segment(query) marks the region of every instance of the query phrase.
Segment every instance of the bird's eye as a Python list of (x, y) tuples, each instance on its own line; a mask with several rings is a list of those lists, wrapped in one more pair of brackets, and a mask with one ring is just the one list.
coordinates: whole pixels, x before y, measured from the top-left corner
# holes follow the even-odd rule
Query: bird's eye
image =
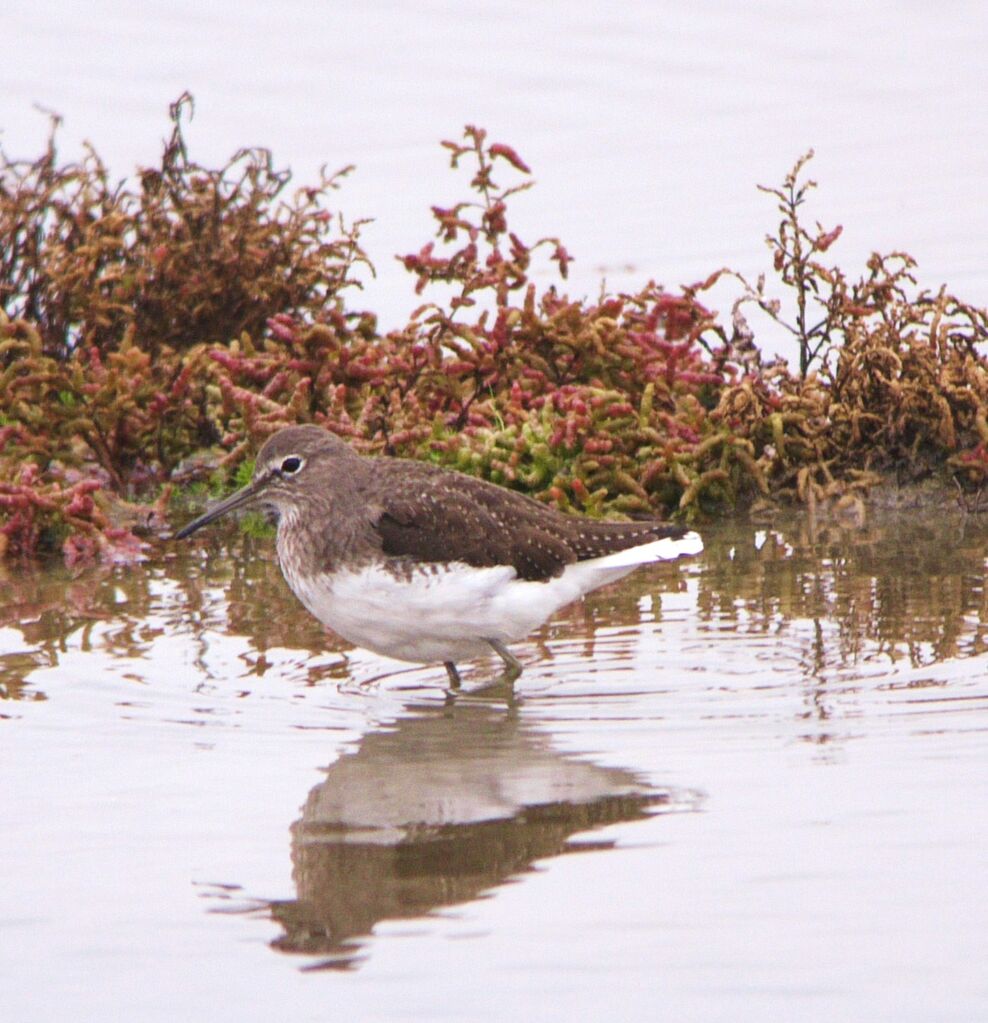
[(291, 475), (298, 472), (302, 465), (302, 458), (293, 455), (285, 458), (282, 462), (280, 468), (281, 472)]

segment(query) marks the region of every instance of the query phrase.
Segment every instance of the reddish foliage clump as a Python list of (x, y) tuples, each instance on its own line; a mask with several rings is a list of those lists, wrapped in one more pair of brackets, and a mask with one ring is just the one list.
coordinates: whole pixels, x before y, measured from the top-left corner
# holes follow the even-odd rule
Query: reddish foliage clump
[[(859, 282), (822, 263), (841, 229), (805, 228), (798, 213), (813, 183), (799, 180), (807, 155), (774, 190), (783, 219), (768, 240), (777, 277), (793, 294), (796, 313), (791, 322), (763, 279), (743, 285), (728, 331), (703, 297), (729, 270), (675, 292), (650, 281), (636, 292), (581, 302), (530, 280), (533, 260), (547, 257), (565, 280), (572, 257), (557, 237), (526, 243), (508, 224), (509, 200), (532, 183), (527, 163), (513, 150), (469, 126), (462, 141), (444, 142), (454, 168), (470, 166), (473, 199), (432, 209), (437, 237), (401, 261), (415, 279), (415, 292), (446, 295), (419, 305), (404, 328), (381, 335), (372, 314), (349, 309), (343, 300), (356, 264), (367, 261), (359, 245), (359, 222), (349, 228), (325, 206), (337, 175), (282, 199), (289, 174), (275, 171), (265, 150), (243, 151), (217, 171), (190, 161), (181, 132), (187, 96), (172, 107), (173, 131), (158, 169), (142, 171), (138, 190), (112, 184), (94, 151), (80, 164), (59, 165), (53, 144), (32, 164), (0, 159), (0, 555), (60, 549), (68, 561), (137, 556), (136, 530), (163, 513), (164, 495), (150, 509), (127, 501), (246, 463), (266, 437), (289, 422), (319, 422), (367, 451), (429, 459), (532, 493), (545, 501), (589, 513), (704, 515), (751, 499), (853, 500), (890, 468), (910, 479), (943, 468), (967, 486), (988, 480), (988, 369), (976, 346), (988, 337), (987, 315), (945, 292), (913, 294), (912, 261), (906, 255), (874, 256)], [(800, 346), (800, 373), (762, 359), (743, 312), (753, 304), (791, 331)]]

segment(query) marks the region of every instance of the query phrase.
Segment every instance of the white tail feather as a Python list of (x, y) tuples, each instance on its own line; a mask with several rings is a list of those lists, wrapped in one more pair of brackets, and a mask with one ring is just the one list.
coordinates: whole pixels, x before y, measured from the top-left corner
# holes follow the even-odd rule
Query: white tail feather
[(701, 553), (703, 549), (701, 537), (695, 532), (690, 532), (678, 538), (664, 538), (591, 560), (595, 568), (628, 568), (643, 564), (676, 559), (683, 556), (689, 556)]

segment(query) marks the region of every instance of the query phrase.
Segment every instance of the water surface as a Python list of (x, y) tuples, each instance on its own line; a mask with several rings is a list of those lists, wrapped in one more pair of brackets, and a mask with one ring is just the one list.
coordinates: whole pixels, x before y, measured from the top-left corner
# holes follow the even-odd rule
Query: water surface
[[(907, 250), (920, 260), (920, 282), (935, 291), (943, 281), (971, 303), (988, 303), (984, 239), (988, 234), (988, 104), (988, 7), (980, 0), (954, 0), (945, 6), (905, 0), (802, 0), (684, 4), (667, 0), (606, 6), (587, 0), (498, 0), (481, 4), (442, 0), (290, 0), (277, 4), (255, 0), (155, 0), (138, 5), (126, 0), (5, 0), (0, 18), (6, 53), (0, 64), (0, 140), (14, 154), (40, 153), (47, 122), (33, 103), (65, 114), (63, 153), (90, 139), (119, 176), (158, 160), (168, 104), (187, 88), (197, 96), (197, 111), (188, 133), (192, 153), (213, 166), (244, 145), (267, 145), (309, 185), (321, 166), (358, 165), (338, 200), (347, 218), (373, 217), (364, 234), (378, 273), (352, 303), (379, 312), (384, 328), (400, 327), (421, 300), (394, 254), (418, 251), (434, 232), (428, 209), (466, 199), (466, 174), (454, 178), (438, 142), (475, 123), (516, 147), (534, 170), (539, 187), (515, 199), (512, 225), (526, 241), (559, 234), (575, 258), (566, 289), (575, 296), (597, 296), (603, 276), (614, 291), (637, 290), (652, 277), (673, 286), (702, 280), (725, 263), (754, 278), (771, 267), (762, 239), (776, 224), (775, 204), (754, 186), (779, 183), (798, 156), (815, 146), (811, 175), (822, 187), (806, 211), (807, 223), (844, 224), (844, 236), (827, 255), (858, 276), (872, 251)], [(710, 297), (727, 321), (739, 289), (727, 283)], [(769, 324), (754, 319), (760, 341), (793, 354)], [(536, 260), (539, 285), (549, 284), (547, 264)]]
[(497, 664), (472, 665), (462, 694), (447, 693), (443, 668), (405, 666), (337, 643), (295, 605), (261, 541), (212, 535), (198, 545), (163, 545), (139, 568), (30, 571), (7, 565), (0, 583), (0, 810), (4, 883), (0, 896), (0, 980), (11, 1019), (282, 1019), (286, 1003), (298, 1019), (639, 1019), (980, 1019), (988, 1009), (982, 942), (988, 920), (983, 850), (988, 842), (988, 610), (984, 592), (988, 523), (960, 513), (911, 511), (853, 527), (796, 520), (765, 528), (740, 523), (707, 528), (705, 555), (691, 563), (645, 570), (569, 609), (517, 650), (527, 666), (512, 702), (475, 695)]

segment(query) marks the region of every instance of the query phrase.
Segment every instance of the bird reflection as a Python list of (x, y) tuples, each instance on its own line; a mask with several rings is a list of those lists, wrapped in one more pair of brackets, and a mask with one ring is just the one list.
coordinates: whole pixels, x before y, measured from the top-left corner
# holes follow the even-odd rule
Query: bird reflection
[(366, 736), (357, 750), (334, 763), (308, 797), (299, 820), (292, 827), (292, 857), (297, 899), (270, 904), (272, 915), (285, 930), (272, 944), (281, 951), (322, 956), (311, 968), (352, 969), (362, 958), (360, 938), (368, 936), (378, 921), (418, 917), (442, 907), (470, 900), (530, 867), (538, 858), (590, 848), (609, 848), (614, 841), (568, 845), (571, 835), (615, 822), (636, 820), (673, 803), (669, 792), (655, 791), (628, 770), (602, 767), (556, 752), (545, 735), (511, 709), (460, 699), (437, 710), (415, 711), (392, 727)]

